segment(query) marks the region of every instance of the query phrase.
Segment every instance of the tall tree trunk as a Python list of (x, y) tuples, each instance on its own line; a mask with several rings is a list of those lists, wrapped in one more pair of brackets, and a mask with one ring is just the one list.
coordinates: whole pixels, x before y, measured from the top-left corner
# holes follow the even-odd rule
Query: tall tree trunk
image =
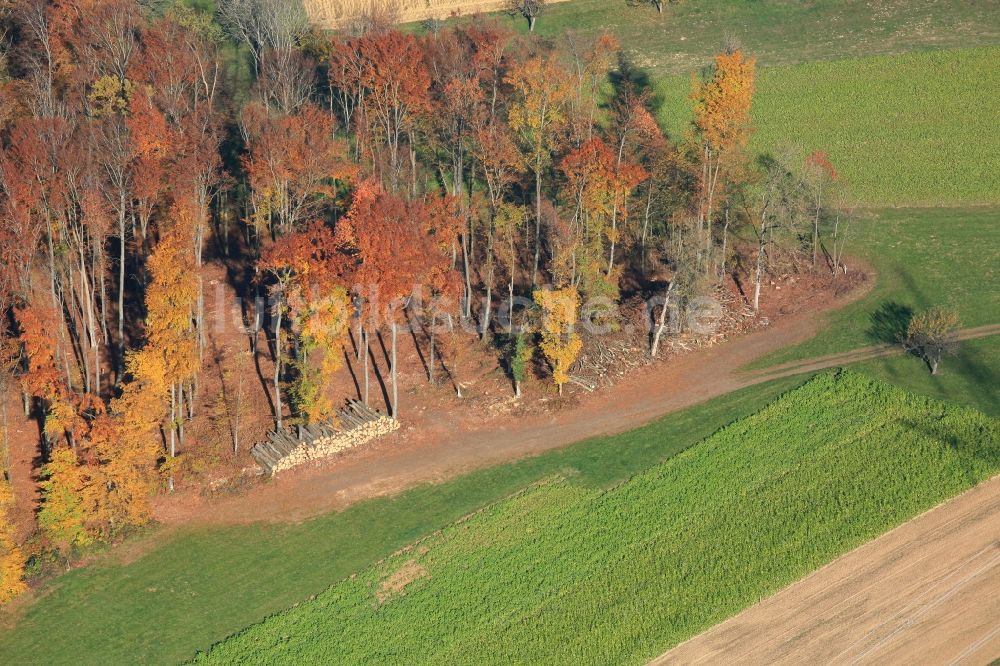
[(541, 154), (536, 155), (535, 176), (535, 200), (536, 208), (535, 231), (535, 250), (531, 282), (533, 288), (536, 285), (537, 275), (539, 265), (541, 244)]
[(280, 385), (281, 361), (282, 356), (281, 347), (281, 331), (282, 315), (280, 303), (277, 308), (275, 319), (275, 343), (274, 366), (274, 374), (273, 378), (275, 394), (275, 411), (276, 429), (280, 431), (283, 427), (282, 418), (282, 403)]
[(643, 274), (645, 273), (646, 261), (646, 242), (650, 219), (651, 201), (652, 189), (653, 185), (652, 178), (650, 178), (647, 193), (647, 200), (645, 210), (644, 220), (641, 235), (641, 254), (640, 267)]
[(665, 298), (654, 335), (650, 353), (651, 358), (655, 358), (657, 354), (661, 336), (665, 329), (667, 319), (666, 316), (669, 309), (671, 295), (675, 287), (676, 281), (672, 279), (665, 293)]
[(369, 335), (367, 329), (362, 329), (363, 341), (364, 367), (364, 403), (367, 407), (369, 403), (369, 374), (370, 376), (369, 361), (370, 356), (369, 349)]
[(514, 301), (514, 287), (513, 266), (512, 262), (511, 275), (508, 285), (509, 300), (508, 315), (508, 334), (512, 334), (514, 327), (513, 315)]
[[(125, 351), (124, 326), (124, 293), (125, 271), (125, 251), (126, 237), (125, 224), (126, 220), (124, 195), (121, 195), (119, 205), (119, 237), (120, 241), (119, 256), (118, 297), (118, 341), (120, 345), (118, 357), (119, 368), (123, 368), (124, 355)], [(118, 375), (119, 381), (122, 374), (120, 370)]]
[(463, 305), (463, 316), (466, 320), (471, 317), (471, 306), (473, 298), (473, 294), (471, 284), (471, 274), (469, 255), (470, 255), (468, 234), (463, 234), (461, 238), (462, 253), (463, 259), (463, 270), (465, 297)]
[[(168, 426), (169, 432), (169, 453), (171, 458), (174, 458), (176, 454), (175, 426), (176, 418), (176, 388), (174, 384), (170, 385), (170, 421)], [(171, 492), (173, 491), (173, 478), (172, 474), (168, 479), (168, 487)]]
[(429, 381), (433, 386), (436, 382), (435, 373), (435, 363), (436, 321), (436, 314), (431, 319), (429, 361), (428, 367)]
[(730, 221), (730, 210), (728, 204), (725, 209), (724, 220), (724, 226), (722, 234), (722, 244), (720, 278), (720, 284), (724, 282), (726, 271), (727, 260), (728, 232)]
[(492, 280), (489, 281), (491, 282), (487, 284), (482, 315), (481, 332), (481, 340), (486, 341), (489, 331), (492, 302)]
[(763, 261), (765, 249), (765, 243), (764, 238), (765, 228), (762, 222), (761, 238), (760, 239), (755, 271), (755, 285), (753, 303), (753, 308), (755, 312), (759, 311), (759, 300), (761, 289), (761, 284), (763, 272)]
[(818, 252), (819, 229), (820, 209), (819, 203), (817, 204), (814, 217), (813, 224), (812, 255), (812, 268), (815, 272), (817, 262)]
[(391, 324), (391, 372), (392, 394), (392, 405), (391, 414), (393, 418), (398, 418), (398, 395), (397, 372), (397, 324), (394, 319)]

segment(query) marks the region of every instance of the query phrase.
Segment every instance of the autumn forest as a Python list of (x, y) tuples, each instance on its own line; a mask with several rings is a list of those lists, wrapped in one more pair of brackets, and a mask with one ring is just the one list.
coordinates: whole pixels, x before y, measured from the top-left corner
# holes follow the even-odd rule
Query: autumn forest
[[(200, 482), (197, 468), (252, 466), (248, 451), (265, 432), (242, 433), (250, 385), (267, 397), (266, 428), (283, 433), (334, 422), (348, 398), (405, 422), (409, 386), (396, 370), (404, 339), (417, 345), (427, 385), (452, 386), (455, 410), (462, 409), (460, 356), (491, 357), (516, 397), (528, 381), (553, 400), (574, 387), (574, 368), (589, 343), (586, 325), (616, 335), (620, 303), (647, 303), (644, 357), (657, 358), (665, 338), (684, 328), (671, 312), (731, 292), (749, 314), (764, 307), (762, 287), (775, 272), (842, 277), (843, 232), (852, 214), (827, 154), (786, 148), (764, 156), (749, 150), (756, 59), (733, 39), (719, 44), (713, 64), (691, 79), (692, 120), (683, 133), (667, 134), (659, 121), (656, 93), (613, 36), (584, 37), (569, 31), (554, 39), (512, 33), (499, 22), (475, 18), (415, 32), (396, 29), (375, 12), (336, 36), (311, 28), (302, 10), (260, 0), (221, 2), (212, 14), (179, 2), (149, 3), (132, 0), (9, 0), (2, 5), (3, 49), (0, 66), (0, 283), (2, 390), (8, 411), (31, 419), (38, 451), (30, 470), (13, 470), (8, 454), (0, 499), (0, 600), (19, 594), (31, 558), (67, 557), (88, 544), (117, 539), (152, 520), (151, 499)], [(37, 506), (17, 508), (13, 486), (19, 481), (37, 489)], [(200, 422), (226, 421), (218, 437), (197, 436)], [(218, 294), (236, 316), (211, 314)], [(241, 350), (226, 357), (218, 344), (225, 335)], [(11, 514), (29, 513), (31, 525), (15, 529)]]

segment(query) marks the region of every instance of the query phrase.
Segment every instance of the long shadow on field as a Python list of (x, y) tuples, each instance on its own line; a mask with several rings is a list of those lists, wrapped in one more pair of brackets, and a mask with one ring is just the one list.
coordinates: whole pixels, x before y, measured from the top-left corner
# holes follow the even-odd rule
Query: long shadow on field
[(656, 90), (649, 72), (634, 64), (625, 52), (619, 52), (617, 68), (609, 73), (609, 79), (615, 90), (615, 98), (620, 99), (626, 94), (630, 94), (645, 98), (647, 110), (656, 117), (663, 103), (662, 95)]
[(868, 337), (876, 343), (894, 344), (900, 342), (905, 334), (914, 313), (911, 307), (894, 301), (889, 301), (884, 303), (870, 315), (870, 326), (867, 332)]
[(1000, 415), (1000, 372), (982, 358), (982, 353), (965, 342), (954, 358), (946, 358), (942, 363), (943, 371), (948, 372), (950, 368), (964, 377), (975, 387), (981, 410), (995, 416)]

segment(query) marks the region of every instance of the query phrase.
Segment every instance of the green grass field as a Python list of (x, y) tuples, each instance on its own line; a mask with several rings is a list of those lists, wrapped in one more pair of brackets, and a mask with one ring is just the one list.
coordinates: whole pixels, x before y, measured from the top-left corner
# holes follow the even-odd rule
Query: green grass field
[[(690, 72), (708, 63), (713, 53), (718, 51), (727, 32), (735, 37), (766, 66), (870, 55), (901, 53), (916, 50), (964, 47), (1000, 43), (1000, 14), (982, 0), (883, 0), (878, 3), (860, 0), (687, 0), (667, 5), (662, 16), (657, 15), (653, 6), (630, 6), (628, 0), (573, 0), (548, 6), (535, 28), (542, 37), (557, 38), (567, 29), (593, 36), (605, 29), (617, 36), (631, 62), (657, 76)], [(500, 17), (517, 31), (526, 32), (524, 20)]]
[[(988, 92), (1000, 90), (1000, 47), (985, 47), (801, 64), (761, 69), (752, 108), (755, 131), (751, 143), (752, 152), (769, 152), (788, 144), (807, 151), (826, 150), (841, 176), (852, 201), (865, 206), (925, 206), (1000, 203), (1000, 135), (994, 129), (1000, 115), (1000, 94)], [(656, 87), (663, 104), (658, 115), (673, 135), (679, 135), (690, 121), (690, 76), (674, 76), (661, 80)]]
[[(572, 475), (576, 483), (595, 489), (612, 486), (690, 446), (734, 420), (757, 411), (776, 396), (802, 383), (806, 378), (791, 378), (743, 390), (664, 418), (648, 426), (618, 436), (593, 439), (516, 463), (494, 467), (442, 483), (413, 489), (393, 498), (360, 503), (347, 510), (292, 525), (257, 525), (184, 531), (160, 537), (154, 534), (148, 552), (123, 564), (114, 551), (96, 564), (71, 571), (45, 583), (34, 602), (0, 622), (0, 663), (31, 663), (59, 664), (178, 663), (249, 625), (327, 588), (331, 583), (365, 567), (424, 534), (440, 528), (477, 509), (555, 473)], [(142, 542), (129, 544), (129, 551), (143, 553)], [(52, 627), (73, 627), (55, 632)]]
[(211, 650), (205, 663), (641, 663), (775, 591), (844, 552), (1000, 471), (1000, 423), (978, 412), (929, 400), (853, 373), (827, 374), (789, 393), (756, 414), (727, 427), (699, 445), (608, 491), (595, 490), (562, 475), (493, 506), (339, 583), (317, 597), (246, 630)]
[(753, 365), (758, 367), (848, 350), (887, 341), (879, 316), (903, 309), (922, 310), (935, 305), (957, 309), (964, 327), (1000, 323), (1000, 208), (940, 208), (936, 209), (887, 209), (865, 213), (850, 232), (848, 254), (861, 257), (873, 265), (878, 274), (876, 286), (866, 297), (828, 315), (822, 333), (805, 343), (773, 354)]
[(932, 376), (921, 361), (911, 356), (899, 356), (871, 361), (852, 367), (865, 374), (900, 386), (909, 391), (937, 399), (969, 405), (995, 418), (1000, 418), (1000, 336), (962, 342), (956, 357), (945, 358), (938, 375)]

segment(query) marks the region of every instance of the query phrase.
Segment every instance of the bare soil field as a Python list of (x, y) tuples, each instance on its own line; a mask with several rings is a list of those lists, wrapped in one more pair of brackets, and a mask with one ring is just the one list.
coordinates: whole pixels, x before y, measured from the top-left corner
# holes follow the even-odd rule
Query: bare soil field
[(652, 662), (657, 666), (704, 663), (941, 664), (987, 664), (1000, 656), (1000, 477), (996, 477), (849, 553), (780, 592), (677, 647)]

